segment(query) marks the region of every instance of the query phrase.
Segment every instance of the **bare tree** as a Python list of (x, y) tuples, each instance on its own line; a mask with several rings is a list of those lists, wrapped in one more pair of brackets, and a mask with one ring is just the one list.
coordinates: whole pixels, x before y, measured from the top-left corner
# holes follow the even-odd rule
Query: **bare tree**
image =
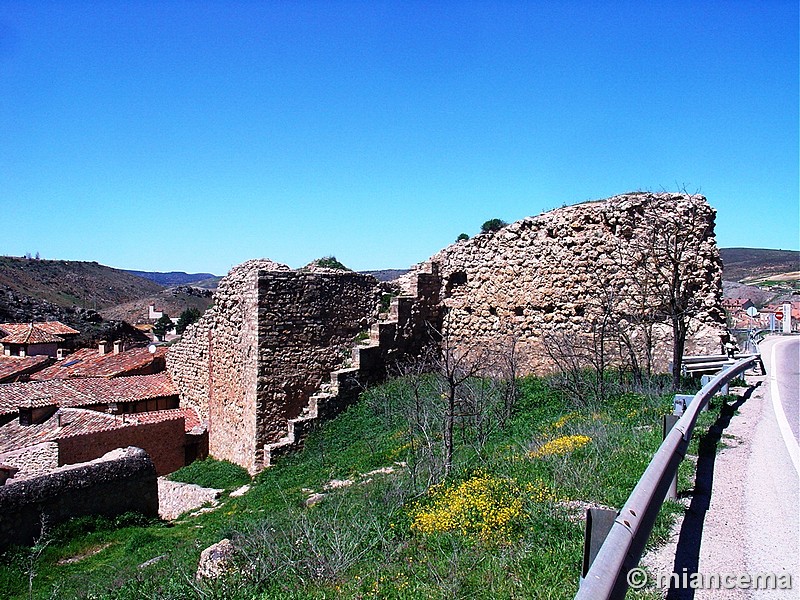
[(648, 216), (641, 234), (632, 240), (626, 249), (627, 257), (633, 276), (633, 294), (643, 302), (649, 300), (651, 307), (644, 316), (649, 325), (657, 321), (670, 323), (672, 331), (672, 367), (673, 389), (680, 387), (681, 363), (691, 322), (702, 310), (701, 294), (714, 276), (707, 251), (713, 235), (713, 218), (704, 205), (693, 201), (698, 197), (685, 194), (677, 197), (672, 211), (661, 211), (657, 214)]

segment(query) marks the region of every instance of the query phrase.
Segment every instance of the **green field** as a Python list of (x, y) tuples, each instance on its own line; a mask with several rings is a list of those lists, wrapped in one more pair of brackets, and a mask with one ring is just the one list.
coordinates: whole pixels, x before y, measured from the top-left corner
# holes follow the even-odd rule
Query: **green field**
[[(398, 378), (364, 393), (357, 404), (310, 435), (304, 450), (256, 476), (248, 493), (236, 498), (225, 495), (216, 510), (166, 523), (129, 515), (111, 521), (96, 518), (73, 520), (32, 549), (18, 548), (4, 555), (0, 567), (0, 598), (155, 598), (317, 598), (572, 598), (577, 588), (583, 541), (583, 514), (587, 503), (621, 507), (661, 441), (660, 417), (671, 410), (671, 393), (661, 392), (657, 381), (651, 393), (632, 392), (621, 384), (601, 405), (577, 406), (568, 396), (539, 378), (521, 379), (512, 390), (492, 380), (473, 379), (462, 393), (471, 411), (455, 418), (452, 468), (447, 476), (442, 441), (444, 413), (440, 382), (432, 376)], [(193, 578), (201, 550), (223, 538), (232, 539), (238, 551), (228, 575), (200, 583)], [(232, 490), (248, 480), (246, 473), (227, 463), (204, 461), (181, 471), (176, 477)], [(681, 505), (666, 503), (653, 536), (662, 540)], [(680, 488), (690, 488), (691, 462), (683, 461)], [(696, 432), (703, 434), (716, 415), (706, 412)], [(313, 493), (324, 493), (317, 504), (306, 506)]]

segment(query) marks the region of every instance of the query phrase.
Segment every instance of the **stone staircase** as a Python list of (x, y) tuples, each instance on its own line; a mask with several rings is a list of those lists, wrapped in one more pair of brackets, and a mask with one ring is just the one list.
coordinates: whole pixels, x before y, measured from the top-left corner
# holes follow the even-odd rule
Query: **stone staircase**
[(375, 382), (378, 371), (385, 372), (385, 356), (391, 353), (397, 329), (397, 321), (387, 320), (374, 323), (370, 330), (370, 338), (352, 348), (352, 367), (339, 369), (332, 372), (329, 383), (323, 383), (318, 391), (310, 397), (307, 405), (299, 416), (287, 421), (287, 434), (276, 442), (265, 445), (263, 467), (271, 467), (277, 458), (301, 449), (307, 436), (321, 420), (328, 419), (341, 412), (357, 400), (359, 394), (367, 383)]
[(330, 383), (322, 383), (319, 390), (310, 397), (307, 405), (299, 416), (287, 421), (287, 434), (274, 443), (266, 444), (263, 449), (263, 468), (270, 467), (280, 457), (301, 449), (307, 436), (321, 420), (328, 419), (340, 413), (356, 401), (360, 393), (367, 385), (381, 382), (387, 377), (387, 367), (407, 351), (415, 352), (414, 348), (409, 346), (409, 340), (419, 339), (418, 329), (428, 327), (424, 320), (430, 317), (430, 307), (438, 304), (438, 293), (431, 297), (431, 290), (438, 289), (438, 276), (434, 266), (430, 271), (418, 273), (412, 285), (411, 295), (401, 295), (393, 298), (388, 313), (371, 325), (368, 339), (355, 344), (351, 350), (352, 366), (335, 370), (330, 375)]

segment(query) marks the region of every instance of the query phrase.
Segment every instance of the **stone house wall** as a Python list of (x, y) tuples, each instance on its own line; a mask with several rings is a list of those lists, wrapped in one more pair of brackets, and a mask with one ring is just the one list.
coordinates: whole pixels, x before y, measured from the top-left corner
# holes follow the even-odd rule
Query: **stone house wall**
[(184, 466), (185, 460), (184, 442), (185, 438), (183, 417), (153, 423), (142, 423), (120, 428), (61, 438), (57, 440), (59, 466), (82, 463), (93, 460), (115, 449), (134, 445), (145, 450), (152, 460), (158, 475), (165, 475), (173, 472)]

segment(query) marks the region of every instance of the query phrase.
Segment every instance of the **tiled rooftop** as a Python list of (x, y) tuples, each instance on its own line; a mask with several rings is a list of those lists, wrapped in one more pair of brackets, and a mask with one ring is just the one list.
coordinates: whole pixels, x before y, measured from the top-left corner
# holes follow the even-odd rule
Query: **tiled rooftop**
[(115, 402), (120, 403), (174, 396), (177, 392), (167, 372), (153, 375), (134, 376), (109, 379), (103, 378), (94, 378), (34, 381), (19, 383), (0, 384), (0, 415), (16, 413), (20, 406), (39, 407), (53, 405), (64, 407), (76, 407)]
[(137, 370), (144, 369), (155, 362), (155, 368), (162, 370), (167, 347), (158, 347), (153, 355), (147, 348), (136, 348), (118, 353), (109, 352), (101, 355), (97, 348), (84, 348), (68, 355), (62, 360), (34, 374), (30, 379), (35, 380), (62, 379), (86, 377), (118, 377)]
[(64, 324), (58, 321), (48, 321), (44, 322), (20, 323), (0, 323), (0, 331), (10, 334), (15, 333), (32, 324), (43, 331), (53, 335), (63, 336), (78, 335), (79, 331)]
[(194, 410), (188, 408), (148, 412), (124, 415), (111, 415), (101, 412), (77, 408), (60, 408), (51, 417), (41, 424), (22, 426), (16, 419), (0, 427), (0, 452), (5, 452), (42, 443), (83, 435), (184, 418), (184, 430), (188, 431), (200, 422)]
[(8, 381), (12, 381), (18, 377), (37, 370), (47, 365), (51, 359), (47, 356), (41, 354), (36, 356), (27, 356), (23, 357), (13, 356), (0, 356), (0, 382)]
[(36, 324), (31, 323), (29, 324), (22, 324), (21, 327), (16, 327), (7, 335), (0, 338), (0, 343), (7, 344), (30, 344), (59, 343), (64, 341), (64, 338), (44, 330)]

